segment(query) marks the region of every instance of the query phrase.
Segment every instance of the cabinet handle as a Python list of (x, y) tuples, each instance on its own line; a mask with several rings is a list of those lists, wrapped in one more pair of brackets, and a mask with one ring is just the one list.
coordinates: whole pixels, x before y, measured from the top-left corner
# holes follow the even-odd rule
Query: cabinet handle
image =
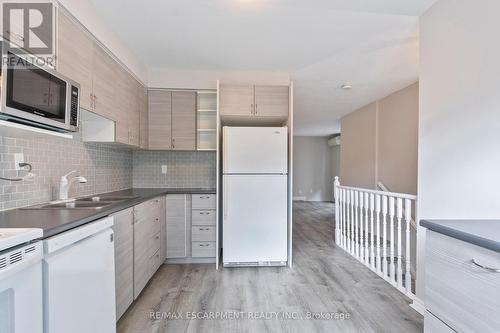
[(257, 104), (255, 104), (255, 115), (257, 115)]
[(161, 237), (157, 236), (156, 235), (155, 239), (159, 239)]
[(487, 271), (494, 273), (500, 273), (500, 268), (495, 268), (486, 266), (481, 264), (476, 261), (476, 259), (472, 259), (472, 263), (477, 266)]
[(158, 222), (159, 222), (159, 218), (155, 218), (155, 221)]
[(175, 149), (175, 138), (172, 138), (172, 148)]
[(254, 114), (255, 113), (254, 108), (254, 104), (251, 104), (251, 114)]

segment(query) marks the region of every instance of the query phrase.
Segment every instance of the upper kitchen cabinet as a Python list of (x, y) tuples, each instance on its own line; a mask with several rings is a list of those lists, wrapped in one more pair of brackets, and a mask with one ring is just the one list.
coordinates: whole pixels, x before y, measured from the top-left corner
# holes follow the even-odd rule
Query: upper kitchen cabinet
[(289, 109), (289, 86), (269, 86), (255, 86), (254, 95), (255, 93), (255, 98), (254, 115), (260, 117), (281, 117), (285, 118), (288, 117)]
[(137, 90), (138, 95), (139, 109), (139, 147), (142, 149), (149, 149), (149, 140), (148, 107), (147, 91), (146, 88), (139, 84), (138, 91)]
[(99, 45), (95, 44), (93, 45), (92, 66), (92, 92), (93, 106), (90, 111), (111, 119), (115, 120), (114, 110), (116, 107), (116, 88), (117, 70), (116, 63)]
[(117, 142), (133, 146), (139, 146), (140, 134), (140, 108), (139, 95), (142, 90), (139, 84), (130, 74), (117, 64), (116, 69), (116, 77), (117, 79), (115, 85), (116, 92), (115, 105), (113, 113), (113, 118), (115, 121), (115, 136)]
[(196, 92), (192, 91), (170, 91), (158, 89), (148, 91), (148, 125), (148, 137), (149, 139), (148, 148), (152, 150), (196, 150)]
[(259, 85), (226, 85), (222, 84), (220, 87), (220, 97), (219, 113), (224, 124), (233, 125), (275, 125), (280, 126), (287, 120), (289, 112), (289, 86)]
[(172, 148), (175, 150), (196, 150), (196, 92), (182, 91), (174, 91), (172, 94)]
[(249, 116), (253, 115), (254, 109), (254, 87), (251, 85), (220, 85), (220, 112), (221, 116)]
[(172, 138), (172, 94), (170, 91), (160, 90), (150, 90), (148, 93), (148, 120), (149, 128), (148, 126), (149, 149), (156, 150), (168, 150), (172, 148), (171, 140)]
[(57, 16), (58, 23), (58, 45), (57, 70), (63, 74), (79, 83), (81, 88), (80, 99), (80, 106), (85, 109), (91, 110), (93, 105), (92, 90), (92, 73), (94, 44), (90, 37), (74, 22), (66, 15), (60, 11)]

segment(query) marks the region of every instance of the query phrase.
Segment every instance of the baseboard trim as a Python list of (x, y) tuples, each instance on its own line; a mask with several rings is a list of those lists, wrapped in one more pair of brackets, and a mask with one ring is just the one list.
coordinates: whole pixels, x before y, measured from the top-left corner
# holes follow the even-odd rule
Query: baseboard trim
[(306, 197), (304, 196), (295, 196), (297, 197), (293, 197), (292, 200), (295, 201), (306, 201)]
[(187, 258), (170, 258), (165, 261), (165, 264), (206, 264), (204, 263), (211, 264), (215, 264), (215, 257), (211, 258), (193, 258), (189, 257)]
[(424, 315), (425, 311), (425, 307), (424, 302), (420, 299), (414, 296), (413, 301), (409, 306), (418, 312), (422, 315)]

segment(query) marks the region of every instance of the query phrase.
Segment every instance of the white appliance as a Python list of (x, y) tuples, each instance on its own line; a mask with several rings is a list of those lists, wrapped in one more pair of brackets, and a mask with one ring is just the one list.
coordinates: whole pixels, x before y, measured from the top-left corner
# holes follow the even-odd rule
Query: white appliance
[(287, 264), (287, 205), (288, 135), (287, 127), (223, 127), (223, 265), (227, 267), (236, 266), (283, 266)]
[(43, 333), (43, 303), (42, 280), (42, 259), (43, 253), (42, 242), (29, 242), (43, 236), (42, 229), (0, 229), (0, 333)]
[(116, 331), (115, 310), (114, 246), (112, 226), (113, 222), (113, 217), (108, 217), (44, 240), (43, 278), (44, 282), (44, 333), (112, 333)]

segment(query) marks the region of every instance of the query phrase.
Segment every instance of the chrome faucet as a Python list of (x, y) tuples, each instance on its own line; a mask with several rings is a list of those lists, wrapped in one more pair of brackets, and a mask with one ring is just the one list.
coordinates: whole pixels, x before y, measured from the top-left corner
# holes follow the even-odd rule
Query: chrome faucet
[(59, 199), (62, 200), (67, 200), (68, 196), (69, 190), (72, 184), (77, 181), (80, 183), (87, 183), (87, 179), (84, 177), (79, 175), (69, 179), (69, 176), (77, 172), (78, 171), (74, 170), (72, 171), (71, 171), (67, 174), (61, 177), (60, 182)]

